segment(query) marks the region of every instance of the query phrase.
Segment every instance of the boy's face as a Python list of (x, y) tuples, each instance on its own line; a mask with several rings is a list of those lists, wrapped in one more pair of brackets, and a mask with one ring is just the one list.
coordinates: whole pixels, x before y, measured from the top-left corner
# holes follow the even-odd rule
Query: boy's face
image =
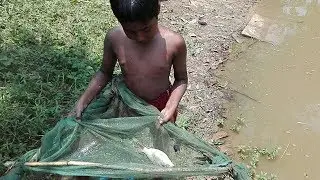
[(139, 21), (135, 22), (131, 22), (121, 23), (122, 26), (125, 33), (128, 38), (136, 41), (140, 43), (146, 43), (152, 40), (154, 37), (158, 32), (158, 20), (155, 18), (152, 19), (147, 21), (141, 22)]

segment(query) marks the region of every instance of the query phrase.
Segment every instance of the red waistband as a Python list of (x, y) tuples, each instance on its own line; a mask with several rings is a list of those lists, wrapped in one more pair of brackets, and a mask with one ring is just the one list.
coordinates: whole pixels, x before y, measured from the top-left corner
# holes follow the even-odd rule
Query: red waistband
[(171, 93), (171, 89), (169, 89), (159, 95), (157, 98), (152, 100), (148, 101), (148, 103), (154, 106), (160, 111), (164, 109), (170, 97)]
[[(159, 95), (156, 99), (149, 101), (147, 102), (150, 104), (154, 106), (160, 111), (164, 109), (165, 108), (168, 101), (172, 92), (172, 89), (171, 88), (167, 90)], [(177, 110), (176, 110), (173, 116), (172, 122), (175, 122), (177, 117)]]

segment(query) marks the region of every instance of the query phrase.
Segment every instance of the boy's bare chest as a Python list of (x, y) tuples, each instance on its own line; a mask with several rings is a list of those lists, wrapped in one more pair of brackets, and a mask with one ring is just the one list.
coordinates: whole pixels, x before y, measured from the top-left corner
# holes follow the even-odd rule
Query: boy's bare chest
[(156, 76), (162, 74), (166, 74), (171, 71), (170, 70), (172, 63), (172, 53), (168, 52), (167, 48), (163, 47), (153, 48), (154, 47), (144, 49), (140, 48), (130, 47), (130, 48), (123, 49), (117, 53), (119, 63), (123, 71), (127, 74), (131, 74), (137, 76)]

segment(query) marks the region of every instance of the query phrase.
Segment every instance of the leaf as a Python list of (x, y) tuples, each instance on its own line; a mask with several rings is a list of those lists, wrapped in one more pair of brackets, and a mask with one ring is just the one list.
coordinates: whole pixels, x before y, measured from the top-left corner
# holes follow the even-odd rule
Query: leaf
[(77, 0), (71, 0), (71, 4), (75, 5), (79, 3), (79, 1)]

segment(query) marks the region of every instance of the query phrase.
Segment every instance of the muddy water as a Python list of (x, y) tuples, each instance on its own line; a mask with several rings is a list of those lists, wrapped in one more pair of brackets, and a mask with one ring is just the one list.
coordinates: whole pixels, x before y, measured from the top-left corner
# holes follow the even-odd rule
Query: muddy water
[(280, 147), (277, 160), (260, 162), (258, 170), (276, 174), (280, 180), (295, 180), (310, 179), (315, 180), (320, 179), (320, 98), (320, 0), (292, 1), (274, 1), (262, 1), (254, 11), (273, 20), (285, 21), (295, 24), (289, 34), (284, 34), (284, 41), (278, 45), (260, 42), (253, 44), (241, 55), (227, 63), (220, 80), (226, 85), (241, 93), (236, 93), (235, 103), (232, 104), (228, 115), (230, 120), (228, 127), (235, 123), (235, 119), (240, 116), (245, 120), (246, 125), (241, 129), (239, 134), (233, 136), (233, 146), (246, 145), (264, 147)]

